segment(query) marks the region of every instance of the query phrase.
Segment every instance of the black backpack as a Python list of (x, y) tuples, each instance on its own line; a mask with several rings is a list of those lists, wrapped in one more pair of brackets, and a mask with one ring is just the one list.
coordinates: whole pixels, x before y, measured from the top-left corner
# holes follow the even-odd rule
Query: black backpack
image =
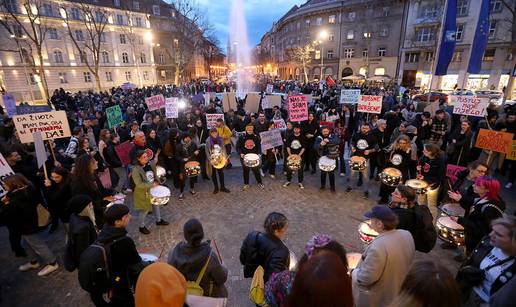
[(110, 265), (110, 247), (119, 240), (114, 240), (107, 243), (101, 243), (97, 241), (84, 250), (80, 257), (80, 260), (78, 270), (78, 277), (80, 285), (84, 290), (90, 293), (106, 293), (113, 288), (113, 280)]
[(256, 269), (261, 263), (259, 253), (258, 238), (261, 233), (257, 231), (252, 231), (247, 235), (242, 244), (239, 258), (241, 263), (244, 267), (244, 278), (252, 278)]
[(415, 228), (412, 234), (414, 239), (415, 245), (415, 250), (422, 252), (427, 253), (431, 251), (435, 245), (437, 240), (437, 232), (434, 226), (433, 221), (433, 217), (428, 207), (424, 205), (416, 205), (413, 210), (415, 217)]

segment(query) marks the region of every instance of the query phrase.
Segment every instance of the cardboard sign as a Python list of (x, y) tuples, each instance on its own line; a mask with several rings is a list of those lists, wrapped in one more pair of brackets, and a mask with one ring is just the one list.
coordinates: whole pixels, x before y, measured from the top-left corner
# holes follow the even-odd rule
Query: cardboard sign
[(486, 109), (489, 105), (489, 98), (479, 98), (475, 96), (451, 96), (451, 100), (454, 106), (453, 110), (453, 114), (457, 114), (462, 115), (484, 117), (486, 114)]
[(282, 100), (281, 96), (279, 95), (268, 95), (265, 97), (267, 97), (269, 108), (273, 108), (276, 107), (281, 108)]
[(497, 131), (485, 129), (480, 129), (477, 138), (476, 142), (475, 147), (502, 153), (509, 153), (511, 150), (513, 142), (513, 133), (508, 133)]
[(165, 107), (165, 99), (163, 95), (161, 94), (157, 95), (155, 95), (147, 98), (146, 97), (145, 102), (148, 107), (149, 111), (154, 111)]
[(178, 118), (178, 114), (179, 110), (178, 104), (179, 100), (178, 97), (169, 97), (171, 98), (166, 98), (165, 105), (165, 110), (166, 118)]
[(463, 170), (467, 169), (466, 168), (466, 167), (459, 166), (457, 165), (449, 164), (447, 165), (446, 176), (450, 182), (450, 184), (453, 184), (457, 179), (457, 174)]
[(513, 140), (510, 152), (507, 154), (506, 159), (512, 160), (516, 160), (516, 140)]
[(21, 142), (24, 143), (29, 143), (33, 142), (33, 133), (37, 131), (41, 131), (43, 140), (55, 139), (69, 137), (71, 136), (68, 120), (65, 111), (55, 111), (53, 112), (47, 112), (12, 116), (15, 126), (15, 127)]
[(259, 93), (255, 93), (251, 92), (247, 94), (247, 97), (245, 103), (245, 110), (251, 112), (258, 112), (261, 98), (261, 96)]
[(382, 96), (365, 95), (361, 95), (358, 102), (358, 106), (357, 111), (359, 112), (372, 113), (379, 114), (381, 113), (382, 105)]
[(274, 88), (272, 84), (268, 84), (266, 88), (266, 93), (271, 93), (273, 92), (273, 88)]
[(14, 173), (10, 166), (5, 159), (1, 153), (0, 154), (0, 181), (2, 184), (0, 184), (0, 197), (3, 197), (8, 192), (4, 189), (3, 185), (3, 180), (7, 177), (14, 174)]
[(121, 109), (119, 105), (115, 105), (106, 109), (106, 114), (109, 128), (112, 128), (116, 126), (120, 125), (124, 122)]
[(45, 105), (18, 105), (20, 106), (16, 106), (16, 111), (17, 115), (29, 114), (45, 112), (51, 112), (52, 110), (51, 106)]
[(126, 166), (131, 164), (130, 152), (134, 146), (130, 141), (126, 141), (122, 143), (116, 146), (115, 145), (115, 150), (123, 166)]
[(359, 98), (361, 93), (361, 89), (342, 89), (341, 91), (340, 100), (340, 104), (348, 103), (349, 104), (356, 104), (359, 102)]
[(222, 103), (223, 109), (225, 112), (229, 111), (229, 109), (236, 109), (237, 104), (236, 101), (236, 97), (235, 92), (225, 92), (227, 93), (223, 93), (222, 99)]
[(224, 114), (206, 114), (206, 118), (207, 126), (208, 129), (215, 128), (217, 127), (217, 121), (220, 117), (223, 121), (224, 119)]
[(42, 167), (43, 165), (47, 160), (47, 155), (46, 151), (40, 130), (33, 133), (33, 136), (34, 142), (36, 157), (37, 159), (38, 169)]
[(288, 128), (287, 127), (285, 121), (282, 119), (277, 119), (273, 120), (275, 130), (276, 129), (284, 130)]
[(265, 131), (260, 133), (261, 142), (261, 146), (262, 152), (264, 152), (269, 149), (279, 146), (283, 146), (283, 139), (282, 141), (281, 131), (278, 129), (272, 129), (274, 130)]
[(208, 106), (210, 102), (210, 93), (205, 93), (204, 96), (205, 102), (205, 106)]
[(288, 99), (288, 107), (289, 117), (290, 121), (294, 122), (298, 122), (306, 120), (308, 120), (308, 104), (307, 97), (302, 95), (298, 96), (289, 96)]
[(8, 93), (7, 93), (3, 95), (2, 94), (3, 103), (5, 107), (7, 113), (10, 118), (12, 118), (12, 116), (17, 115), (17, 112), (15, 99), (13, 95)]

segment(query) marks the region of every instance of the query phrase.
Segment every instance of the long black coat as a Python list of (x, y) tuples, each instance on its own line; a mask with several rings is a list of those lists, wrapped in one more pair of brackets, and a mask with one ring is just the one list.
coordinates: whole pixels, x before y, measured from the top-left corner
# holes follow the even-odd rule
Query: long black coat
[(30, 235), (38, 232), (42, 230), (38, 225), (37, 205), (40, 203), (39, 198), (34, 196), (38, 194), (32, 186), (28, 186), (8, 193), (7, 197), (9, 200), (8, 204), (4, 205), (0, 208), (0, 214), (7, 225), (16, 229), (23, 235)]

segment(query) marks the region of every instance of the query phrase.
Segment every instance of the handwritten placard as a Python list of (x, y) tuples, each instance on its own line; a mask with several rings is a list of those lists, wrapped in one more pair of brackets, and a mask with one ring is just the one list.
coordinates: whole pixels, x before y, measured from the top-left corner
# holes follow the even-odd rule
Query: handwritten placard
[(446, 176), (450, 182), (450, 184), (453, 184), (457, 179), (457, 174), (463, 170), (466, 169), (465, 167), (451, 164), (449, 164), (447, 165)]
[(42, 134), (43, 140), (55, 139), (69, 137), (71, 136), (68, 120), (65, 111), (55, 111), (53, 112), (46, 112), (13, 116), (13, 121), (20, 140), (23, 143), (29, 143), (33, 142), (33, 133), (39, 130)]
[(278, 129), (272, 129), (274, 130), (265, 131), (260, 133), (261, 144), (261, 148), (264, 153), (267, 150), (278, 146), (282, 146), (283, 144), (282, 136), (281, 135), (281, 131)]
[(361, 89), (342, 89), (341, 92), (340, 99), (340, 103), (342, 104), (346, 103), (351, 104), (356, 104), (359, 102), (359, 98), (361, 93)]
[(206, 120), (208, 129), (215, 128), (217, 127), (217, 120), (220, 119), (224, 120), (224, 114), (206, 114)]
[(486, 114), (486, 109), (489, 105), (489, 98), (480, 98), (476, 96), (451, 96), (451, 100), (454, 106), (453, 111), (454, 114), (464, 115), (471, 116), (484, 117)]
[(0, 182), (3, 184), (0, 184), (0, 197), (3, 197), (7, 192), (4, 188), (3, 183), (4, 179), (9, 176), (14, 174), (14, 173), (10, 166), (5, 159), (1, 153), (0, 154)]
[(516, 140), (513, 140), (510, 152), (507, 154), (506, 159), (512, 160), (516, 160)]
[(106, 114), (109, 128), (112, 128), (121, 124), (124, 122), (121, 109), (119, 105), (115, 105), (106, 109)]
[(302, 95), (298, 95), (300, 96), (289, 96), (288, 99), (288, 107), (289, 117), (290, 121), (294, 122), (298, 122), (306, 120), (308, 120), (308, 104), (307, 97)]
[(161, 94), (157, 95), (155, 95), (147, 98), (146, 97), (145, 102), (149, 110), (150, 111), (154, 111), (165, 107), (165, 99), (163, 95)]
[(274, 129), (278, 129), (283, 130), (287, 129), (287, 127), (285, 121), (282, 119), (274, 119), (273, 121), (274, 125)]
[(382, 105), (382, 96), (365, 95), (361, 95), (359, 99), (357, 111), (359, 112), (372, 113), (379, 114), (381, 113)]
[(171, 98), (166, 98), (165, 104), (165, 108), (166, 118), (178, 118), (178, 114), (179, 110), (178, 104), (179, 100), (178, 97), (169, 97)]
[(485, 129), (480, 129), (478, 135), (476, 142), (475, 147), (502, 153), (509, 153), (511, 150), (513, 142), (513, 134), (509, 133), (491, 130)]

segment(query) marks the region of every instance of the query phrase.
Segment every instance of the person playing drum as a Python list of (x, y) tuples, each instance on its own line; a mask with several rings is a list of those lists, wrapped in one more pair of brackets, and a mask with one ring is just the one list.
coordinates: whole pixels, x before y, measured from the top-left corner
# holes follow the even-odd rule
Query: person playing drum
[[(423, 146), (423, 156), (420, 158), (416, 169), (418, 174), (417, 179), (424, 180), (429, 186), (426, 194), (426, 204), (431, 209), (434, 216), (435, 216), (435, 209), (437, 205), (441, 179), (444, 177), (443, 162), (441, 158), (441, 151), (437, 145), (428, 143)], [(424, 201), (418, 199), (418, 203), (423, 204)]]
[[(214, 189), (213, 194), (217, 194), (219, 191), (219, 185), (220, 187), (220, 191), (227, 193), (231, 192), (225, 187), (224, 176), (224, 167), (220, 168), (216, 168), (211, 162), (211, 158), (215, 148), (217, 146), (220, 151), (219, 155), (224, 158), (227, 164), (229, 160), (227, 157), (226, 149), (223, 143), (223, 140), (218, 134), (217, 128), (210, 128), (209, 136), (206, 140), (206, 144), (205, 148), (206, 152), (206, 158), (207, 172), (211, 177), (214, 185)], [(218, 175), (218, 180), (216, 179)]]
[[(287, 155), (285, 159), (285, 165), (289, 156), (293, 155), (297, 155), (301, 157), (301, 165), (297, 172), (298, 174), (298, 182), (299, 188), (304, 189), (303, 183), (304, 175), (304, 170), (303, 155), (305, 151), (306, 147), (306, 141), (305, 137), (301, 133), (301, 129), (300, 125), (296, 123), (293, 127), (293, 134), (290, 134), (287, 139), (285, 144)], [(292, 170), (287, 166), (286, 173), (287, 181), (282, 185), (285, 187), (289, 186), (291, 182), (292, 178)]]
[(195, 184), (197, 181), (197, 177), (190, 177), (186, 176), (185, 168), (185, 164), (190, 161), (196, 161), (197, 157), (198, 157), (200, 152), (195, 143), (192, 142), (190, 134), (187, 133), (183, 134), (181, 142), (177, 145), (176, 152), (177, 156), (175, 157), (180, 164), (180, 193), (179, 198), (181, 201), (184, 197), (184, 190), (187, 177), (189, 178), (189, 182), (190, 192), (193, 195), (197, 194), (194, 189)]
[(156, 225), (161, 226), (167, 226), (169, 223), (161, 218), (160, 209), (158, 205), (151, 206), (150, 195), (150, 188), (160, 185), (156, 180), (155, 172), (156, 170), (156, 158), (150, 165), (148, 153), (144, 150), (138, 150), (135, 155), (134, 167), (131, 174), (133, 180), (135, 185), (133, 196), (134, 209), (140, 210), (139, 219), (139, 231), (143, 234), (149, 234), (150, 232), (145, 225), (145, 218), (152, 208), (156, 221)]
[[(366, 167), (358, 171), (359, 172), (357, 186), (359, 187), (363, 185), (363, 198), (369, 198), (369, 192), (368, 188), (369, 182), (369, 171), (368, 160), (371, 154), (378, 151), (378, 147), (376, 139), (370, 132), (370, 125), (367, 123), (362, 123), (361, 128), (359, 132), (354, 134), (351, 141), (351, 146), (352, 156), (362, 157), (366, 159)], [(346, 192), (350, 192), (352, 190), (351, 185), (351, 180), (357, 171), (352, 169), (349, 173), (348, 181), (349, 183)]]
[(240, 156), (242, 164), (243, 172), (244, 183), (243, 190), (247, 190), (249, 187), (249, 174), (251, 169), (260, 188), (264, 188), (261, 177), (259, 171), (259, 166), (251, 168), (245, 165), (243, 160), (246, 154), (253, 154), (260, 155), (261, 151), (261, 147), (260, 138), (254, 132), (254, 127), (252, 124), (248, 124), (245, 129), (245, 134), (239, 137), (236, 148), (237, 151)]
[[(321, 134), (316, 139), (314, 146), (314, 148), (318, 153), (320, 157), (326, 156), (331, 159), (336, 159), (338, 156), (338, 152), (339, 140), (335, 135), (330, 133), (330, 129), (325, 126), (321, 128)], [(334, 169), (330, 171), (323, 171), (321, 168), (321, 185), (320, 189), (321, 191), (325, 190), (326, 182), (326, 178), (328, 175), (330, 186), (331, 192), (335, 192), (335, 178)]]

